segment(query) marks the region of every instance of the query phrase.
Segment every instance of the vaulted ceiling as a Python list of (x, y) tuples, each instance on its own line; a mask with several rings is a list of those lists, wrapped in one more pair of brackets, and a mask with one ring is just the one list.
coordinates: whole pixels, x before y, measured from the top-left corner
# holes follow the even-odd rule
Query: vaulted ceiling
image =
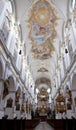
[(26, 46), (26, 55), (29, 67), (34, 80), (36, 84), (36, 86), (38, 85), (44, 84), (44, 86), (50, 86), (51, 88), (51, 82), (52, 82), (55, 75), (56, 68), (59, 55), (60, 46), (62, 42), (63, 38), (63, 25), (66, 20), (68, 16), (67, 15), (68, 0), (13, 0), (15, 1), (16, 11), (16, 17), (17, 21), (21, 24), (22, 32), (22, 39)]

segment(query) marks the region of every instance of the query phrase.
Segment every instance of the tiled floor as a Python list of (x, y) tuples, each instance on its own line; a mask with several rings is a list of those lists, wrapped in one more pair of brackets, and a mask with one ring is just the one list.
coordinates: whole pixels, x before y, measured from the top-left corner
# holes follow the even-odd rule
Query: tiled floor
[(45, 122), (41, 122), (34, 130), (54, 130), (50, 125)]

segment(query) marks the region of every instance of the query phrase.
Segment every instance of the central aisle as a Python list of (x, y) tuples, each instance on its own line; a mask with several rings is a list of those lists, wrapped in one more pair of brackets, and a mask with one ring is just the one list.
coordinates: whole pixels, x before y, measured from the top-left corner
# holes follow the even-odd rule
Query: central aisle
[(40, 122), (40, 124), (33, 130), (54, 130), (50, 125), (45, 122)]

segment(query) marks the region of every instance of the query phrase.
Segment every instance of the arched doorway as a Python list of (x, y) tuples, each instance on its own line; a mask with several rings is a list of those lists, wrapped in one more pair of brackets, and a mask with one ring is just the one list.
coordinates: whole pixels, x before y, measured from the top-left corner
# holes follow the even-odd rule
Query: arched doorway
[(15, 85), (14, 78), (11, 76), (8, 77), (8, 78), (4, 80), (4, 86), (3, 95), (3, 99), (6, 98), (10, 97), (7, 95), (10, 95), (14, 93), (15, 93)]
[(4, 115), (7, 115), (8, 117), (8, 119), (13, 119), (14, 117), (14, 113), (15, 99), (15, 82), (13, 76), (12, 75), (10, 76), (6, 79), (5, 78), (4, 84), (3, 97), (4, 102), (5, 102), (4, 106), (5, 108)]
[(15, 93), (15, 108), (16, 106), (15, 112), (17, 119), (20, 119), (21, 117), (21, 111), (22, 99), (22, 92), (20, 87), (18, 85), (18, 87)]
[(3, 95), (3, 89), (4, 77), (4, 70), (3, 63), (0, 59), (0, 118), (1, 120), (4, 115), (4, 112), (2, 99)]
[(15, 92), (16, 91), (14, 79), (12, 76), (10, 76), (8, 77), (9, 83), (10, 86), (9, 87), (9, 92)]

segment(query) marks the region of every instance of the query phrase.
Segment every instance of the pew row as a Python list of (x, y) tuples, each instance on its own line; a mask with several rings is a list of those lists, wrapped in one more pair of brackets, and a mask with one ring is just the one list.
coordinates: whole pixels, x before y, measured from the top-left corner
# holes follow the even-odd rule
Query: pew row
[(27, 130), (35, 128), (40, 122), (40, 119), (32, 119), (28, 120), (24, 119), (17, 120), (19, 119), (14, 120), (2, 119), (4, 120), (0, 120), (0, 130)]
[(63, 130), (63, 123), (61, 119), (61, 121), (59, 120), (51, 119), (47, 119), (47, 123), (53, 127), (54, 129), (55, 130)]
[(26, 130), (30, 130), (28, 129), (32, 130), (40, 123), (40, 119), (31, 119), (33, 120), (29, 119), (31, 120), (26, 120), (25, 122)]
[(27, 120), (0, 120), (0, 130), (25, 130), (26, 129), (25, 122)]
[(54, 119), (47, 119), (47, 123), (53, 127), (54, 129), (55, 130), (76, 130), (76, 119), (60, 119), (62, 120)]

